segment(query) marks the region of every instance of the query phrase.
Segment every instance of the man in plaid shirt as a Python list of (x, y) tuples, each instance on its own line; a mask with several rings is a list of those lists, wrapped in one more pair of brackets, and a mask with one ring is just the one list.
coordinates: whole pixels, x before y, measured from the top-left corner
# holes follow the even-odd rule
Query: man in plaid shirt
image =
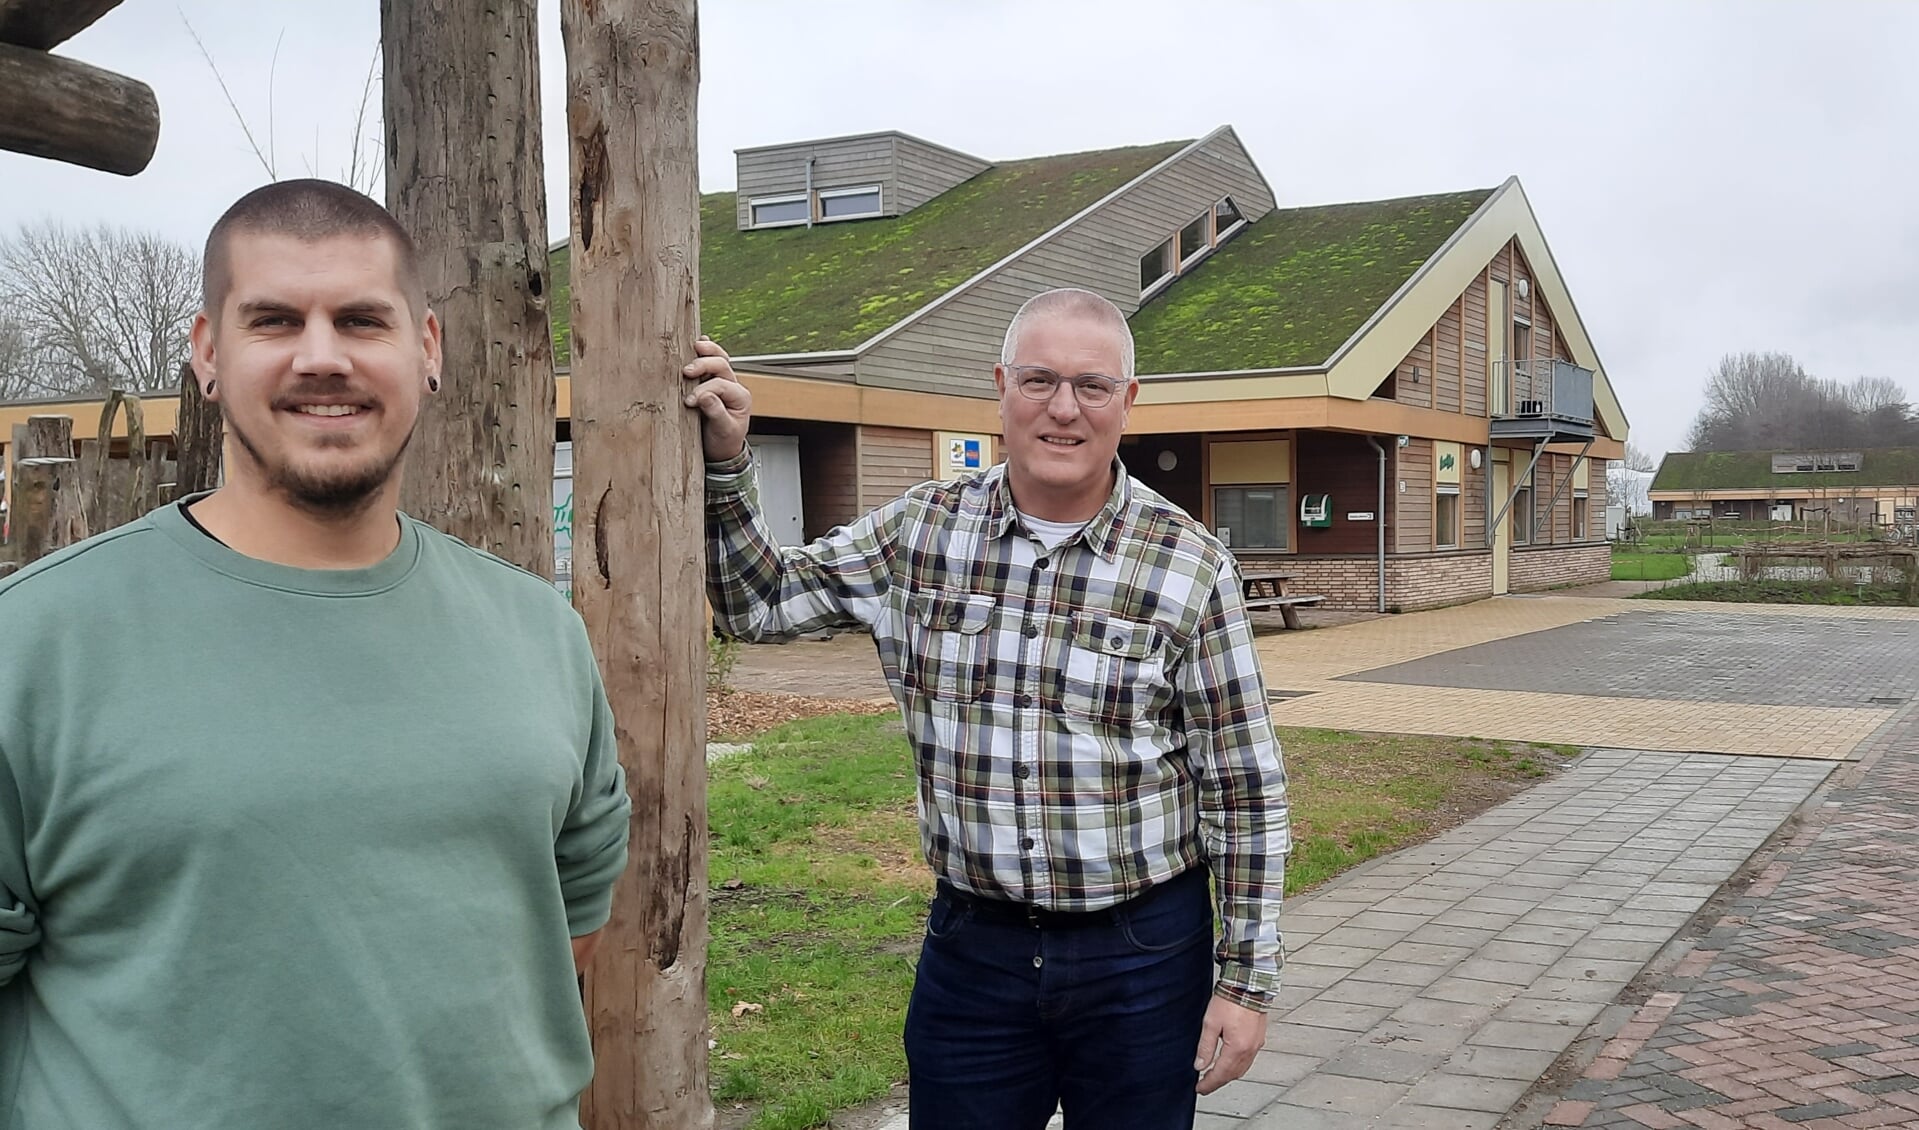
[[(1262, 1045), (1283, 957), (1278, 922), (1289, 837), (1285, 777), (1232, 557), (1204, 527), (1125, 473), (1116, 452), (1136, 391), (1131, 333), (1118, 307), (1085, 290), (1056, 290), (1032, 298), (1013, 319), (996, 372), (1006, 463), (966, 478), (923, 486), (806, 546), (776, 548), (759, 514), (748, 432), (751, 399), (719, 345), (701, 340), (686, 401), (703, 413), (710, 595), (720, 630), (747, 640), (784, 640), (825, 627), (858, 625), (871, 633), (916, 753), (922, 850), (939, 879), (905, 1030), (914, 1130), (1039, 1128), (1061, 1107), (1071, 1128), (1191, 1128), (1197, 1098), (1242, 1075)], [(1213, 948), (1213, 907), (1224, 929)]]

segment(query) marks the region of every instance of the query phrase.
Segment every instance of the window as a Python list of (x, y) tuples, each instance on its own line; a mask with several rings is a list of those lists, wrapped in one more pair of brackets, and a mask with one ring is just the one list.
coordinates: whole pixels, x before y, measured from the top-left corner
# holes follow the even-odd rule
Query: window
[(1214, 206), (1214, 233), (1215, 243), (1222, 242), (1230, 232), (1246, 221), (1230, 197), (1224, 197)]
[(1519, 488), (1514, 496), (1509, 517), (1512, 532), (1511, 539), (1515, 544), (1529, 544), (1532, 539), (1534, 524), (1533, 494), (1530, 484)]
[(1166, 280), (1181, 273), (1220, 244), (1226, 237), (1245, 225), (1246, 221), (1230, 197), (1222, 197), (1212, 208), (1200, 214), (1173, 236), (1140, 259), (1142, 298), (1162, 285)]
[(1455, 484), (1440, 484), (1437, 488), (1435, 503), (1435, 545), (1441, 548), (1458, 548), (1459, 542), (1460, 487)]
[(1573, 541), (1584, 541), (1587, 537), (1587, 528), (1590, 506), (1588, 492), (1584, 490), (1575, 490), (1573, 496)]
[(1290, 526), (1288, 509), (1289, 489), (1285, 484), (1248, 485), (1214, 488), (1214, 529), (1220, 539), (1233, 549), (1287, 549)]
[(1179, 238), (1179, 251), (1182, 266), (1190, 264), (1196, 256), (1210, 248), (1210, 215), (1202, 214), (1180, 231)]
[(1141, 292), (1145, 293), (1164, 280), (1170, 278), (1174, 273), (1176, 264), (1174, 242), (1170, 239), (1140, 258), (1140, 270)]
[(751, 226), (756, 228), (807, 223), (811, 215), (809, 199), (804, 194), (764, 198), (752, 201), (750, 205)]
[(821, 220), (836, 220), (873, 217), (881, 215), (881, 188), (877, 185), (819, 191)]

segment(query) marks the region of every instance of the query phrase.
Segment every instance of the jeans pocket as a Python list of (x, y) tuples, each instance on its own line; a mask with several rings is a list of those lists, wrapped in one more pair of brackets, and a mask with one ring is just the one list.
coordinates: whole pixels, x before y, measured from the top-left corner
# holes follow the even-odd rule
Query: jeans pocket
[(954, 899), (936, 896), (929, 911), (926, 929), (927, 936), (935, 941), (945, 942), (957, 936), (971, 918), (969, 910)]
[(1188, 884), (1187, 876), (1168, 881), (1177, 884), (1183, 889), (1165, 891), (1142, 908), (1119, 908), (1117, 916), (1124, 938), (1133, 949), (1142, 954), (1170, 953), (1198, 943), (1210, 942), (1212, 935), (1212, 917), (1203, 882), (1197, 892), (1184, 889)]

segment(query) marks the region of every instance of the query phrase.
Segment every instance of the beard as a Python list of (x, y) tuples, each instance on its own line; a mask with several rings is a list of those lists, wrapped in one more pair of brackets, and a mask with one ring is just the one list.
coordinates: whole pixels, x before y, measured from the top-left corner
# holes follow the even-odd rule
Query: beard
[(267, 459), (262, 450), (224, 411), (224, 426), (245, 451), (262, 474), (269, 489), (281, 494), (296, 507), (316, 516), (335, 519), (350, 517), (365, 509), (397, 474), (413, 433), (412, 428), (389, 456), (374, 459), (357, 467), (351, 466), (323, 472)]

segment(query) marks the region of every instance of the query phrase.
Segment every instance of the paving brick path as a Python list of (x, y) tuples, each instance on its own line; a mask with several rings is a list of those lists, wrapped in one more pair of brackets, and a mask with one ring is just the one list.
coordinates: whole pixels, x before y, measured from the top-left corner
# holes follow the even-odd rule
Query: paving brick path
[(1248, 1077), (1200, 1103), (1210, 1125), (1279, 1130), (1489, 1130), (1829, 772), (1827, 763), (1597, 750), (1555, 779), (1425, 844), (1358, 869), (1290, 907), (1285, 924), (1291, 956), (1267, 1047)]
[(1854, 1127), (1919, 1126), (1919, 714), (1911, 714), (1870, 743), (1864, 763), (1836, 782), (1802, 828), (1767, 863), (1755, 882), (1717, 919), (1628, 1024), (1613, 1036), (1545, 1116), (1546, 1126), (1670, 1130), (1683, 1127), (1835, 1130)]

